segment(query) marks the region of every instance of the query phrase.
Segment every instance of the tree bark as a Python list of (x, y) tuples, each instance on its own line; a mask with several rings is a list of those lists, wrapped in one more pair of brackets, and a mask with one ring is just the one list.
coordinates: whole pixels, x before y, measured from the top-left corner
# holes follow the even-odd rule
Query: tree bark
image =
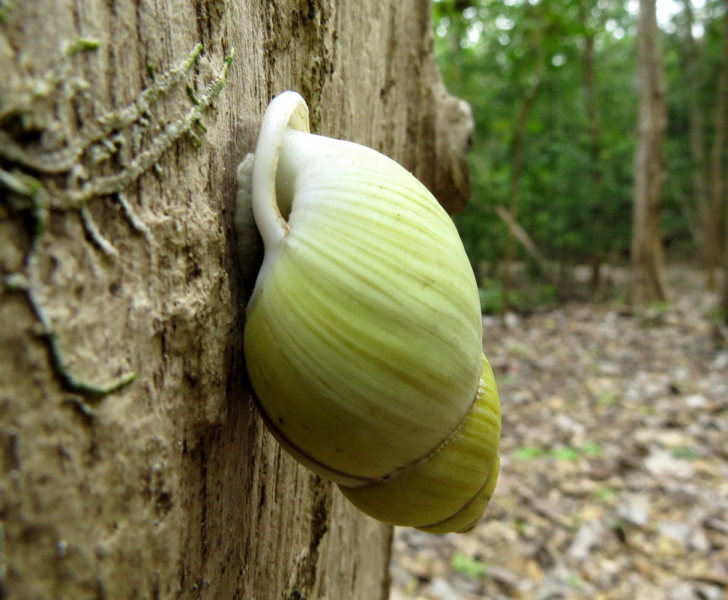
[(586, 109), (589, 122), (590, 140), (590, 151), (592, 188), (597, 194), (601, 183), (602, 175), (600, 162), (601, 156), (601, 132), (597, 100), (596, 87), (594, 81), (594, 53), (595, 35), (589, 26), (586, 6), (584, 0), (580, 0), (579, 7), (580, 22), (584, 30), (584, 53), (582, 67)]
[(36, 0), (3, 4), (0, 29), (0, 479), (0, 598), (55, 598), (386, 599), (391, 528), (359, 514), (336, 489), (296, 464), (266, 432), (249, 396), (243, 353), (244, 308), (262, 252), (258, 238), (244, 240), (251, 251), (240, 266), (233, 226), (236, 166), (254, 146), (262, 112), (271, 98), (286, 89), (298, 90), (310, 104), (313, 132), (356, 141), (382, 151), (421, 177), (448, 209), (461, 207), (470, 191), (463, 154), (471, 128), (468, 108), (445, 92), (434, 62), (429, 4), (413, 0), (308, 0), (157, 1)]
[[(596, 89), (594, 78), (595, 33), (589, 25), (586, 6), (584, 0), (579, 1), (579, 10), (580, 22), (584, 30), (584, 53), (582, 66), (585, 101), (589, 125), (590, 136), (591, 188), (593, 196), (593, 202), (592, 206), (599, 205), (600, 201), (602, 180), (601, 157), (602, 145)], [(590, 289), (592, 296), (595, 296), (599, 288), (601, 276), (601, 268), (603, 257), (601, 248), (596, 248), (591, 259), (591, 266)], [(603, 225), (597, 217), (589, 225), (597, 241), (603, 237)]]
[[(728, 329), (728, 243), (724, 244), (723, 261), (723, 287), (721, 301), (720, 305), (724, 324)], [(724, 232), (724, 240), (728, 235), (728, 224), (724, 224), (723, 230)]]
[[(724, 29), (721, 46), (721, 58), (718, 76), (715, 106), (715, 117), (713, 146), (711, 152), (711, 198), (707, 214), (705, 238), (706, 258), (708, 273), (708, 289), (715, 290), (715, 272), (721, 262), (721, 247), (722, 213), (724, 198), (724, 159), (726, 128), (726, 113), (728, 98), (728, 11), (724, 18)], [(725, 6), (728, 10), (728, 1)]]
[(685, 24), (686, 24), (685, 39), (686, 48), (685, 57), (682, 62), (688, 87), (689, 134), (692, 164), (693, 194), (698, 216), (698, 229), (700, 237), (696, 241), (700, 244), (703, 261), (708, 273), (708, 286), (714, 285), (713, 278), (714, 269), (710, 266), (715, 262), (710, 255), (711, 250), (709, 246), (707, 232), (712, 226), (710, 222), (711, 214), (707, 191), (705, 145), (704, 139), (702, 111), (700, 105), (700, 92), (702, 83), (699, 74), (699, 61), (700, 53), (692, 32), (693, 20), (692, 0), (684, 0)]
[(661, 276), (663, 257), (659, 228), (661, 205), (661, 189), (663, 180), (664, 142), (667, 123), (665, 100), (665, 73), (655, 9), (655, 0), (640, 0), (640, 8), (637, 39), (637, 66), (636, 73), (639, 103), (638, 112), (638, 140), (635, 155), (635, 172), (632, 253), (632, 280), (631, 301), (636, 304), (664, 301), (665, 297)]

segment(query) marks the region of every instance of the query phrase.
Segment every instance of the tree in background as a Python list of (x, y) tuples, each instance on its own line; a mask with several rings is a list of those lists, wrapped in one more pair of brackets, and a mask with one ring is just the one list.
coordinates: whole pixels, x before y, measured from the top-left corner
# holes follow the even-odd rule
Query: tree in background
[[(436, 47), (447, 85), (471, 103), (477, 127), (470, 159), (474, 194), (470, 205), (455, 218), (467, 250), (485, 288), (491, 289), (501, 284), (486, 276), (511, 253), (539, 262), (539, 255), (558, 264), (574, 264), (628, 254), (629, 240), (634, 112), (634, 89), (625, 72), (633, 69), (631, 30), (634, 20), (622, 3), (586, 0), (582, 9), (576, 0), (553, 3), (499, 1), (460, 3), (444, 0), (435, 4)], [(584, 65), (584, 38), (592, 38), (593, 52), (590, 66)], [(517, 223), (507, 224), (504, 218), (515, 197)], [(517, 234), (521, 245), (509, 244), (509, 230)], [(519, 308), (518, 290), (512, 290), (511, 304)], [(541, 54), (533, 46), (539, 30)], [(593, 164), (598, 153), (599, 165)]]
[(640, 7), (637, 40), (637, 86), (639, 102), (638, 109), (638, 139), (635, 154), (635, 169), (632, 247), (632, 280), (631, 299), (636, 304), (666, 300), (661, 277), (663, 254), (659, 229), (661, 206), (661, 192), (663, 180), (664, 146), (667, 119), (665, 97), (666, 86), (664, 65), (656, 14), (656, 0), (640, 0)]
[[(592, 264), (592, 287), (599, 285), (599, 268), (602, 263), (621, 264), (631, 257), (638, 108), (635, 69), (638, 16), (634, 3), (620, 0), (562, 0), (555, 2), (516, 0), (441, 0), (435, 3), (436, 51), (448, 87), (472, 103), (476, 128), (470, 160), (473, 186), (472, 202), (455, 220), (486, 296), (501, 295), (498, 301), (486, 306), (491, 310), (503, 309), (502, 284), (493, 275), (507, 256), (526, 263), (545, 261), (559, 265)], [(703, 244), (703, 231), (718, 219), (707, 216), (714, 199), (710, 149), (716, 145), (716, 100), (725, 14), (724, 0), (707, 0), (691, 14), (696, 29), (691, 42), (686, 36), (685, 9), (660, 23), (666, 68), (668, 110), (661, 207), (651, 226), (671, 259), (692, 260)], [(543, 67), (539, 74), (534, 47), (535, 13), (541, 18)], [(537, 98), (523, 120), (523, 108), (535, 82), (539, 82)], [(523, 306), (515, 281), (507, 302), (516, 309)], [(699, 141), (702, 134), (702, 158), (691, 150), (692, 135)], [(702, 163), (702, 177), (698, 180), (693, 165)], [(509, 211), (515, 188), (517, 211)], [(560, 290), (569, 298), (568, 278)]]
[[(686, 203), (685, 209), (690, 217), (695, 239), (700, 246), (704, 264), (711, 273), (706, 231), (710, 228), (710, 204), (708, 196), (703, 110), (700, 103), (702, 82), (700, 49), (697, 45), (693, 31), (695, 25), (692, 4), (692, 0), (684, 0), (684, 47), (681, 65), (685, 82), (687, 88), (690, 149), (694, 208), (691, 203)], [(694, 209), (697, 213), (697, 219), (691, 214)]]
[(721, 44), (721, 55), (718, 73), (715, 103), (715, 115), (714, 138), (711, 154), (711, 162), (710, 167), (712, 182), (712, 195), (710, 204), (707, 211), (708, 215), (706, 224), (705, 243), (708, 274), (708, 286), (710, 290), (715, 290), (715, 270), (720, 266), (721, 258), (722, 211), (725, 193), (724, 178), (725, 159), (724, 158), (726, 129), (726, 117), (728, 86), (728, 2), (725, 2), (726, 12), (724, 18), (724, 26)]
[(509, 293), (511, 286), (511, 267), (515, 254), (515, 237), (514, 230), (516, 226), (518, 217), (518, 200), (523, 164), (524, 139), (530, 114), (540, 93), (544, 75), (545, 65), (544, 30), (546, 25), (540, 3), (535, 9), (527, 4), (524, 16), (527, 23), (534, 23), (533, 27), (524, 30), (524, 38), (528, 53), (534, 55), (534, 64), (529, 73), (528, 81), (523, 92), (517, 119), (514, 127), (511, 145), (511, 153), (512, 165), (510, 175), (510, 182), (508, 204), (509, 219), (506, 221), (509, 226), (505, 258), (501, 271), (501, 275), (503, 294), (503, 308), (507, 311), (509, 304)]
[[(685, 170), (675, 165), (677, 156), (668, 159), (673, 165), (673, 183), (684, 177), (692, 182), (692, 187), (681, 194), (683, 211), (688, 221), (706, 271), (707, 288), (713, 291), (716, 287), (716, 271), (720, 266), (722, 258), (721, 250), (722, 214), (725, 197), (725, 129), (726, 95), (728, 91), (728, 14), (724, 0), (703, 5), (700, 10), (702, 19), (695, 19), (696, 11), (691, 0), (683, 0), (684, 9), (677, 35), (667, 36), (669, 54), (672, 46), (680, 57), (681, 78), (671, 76), (670, 107), (671, 120), (677, 124), (670, 127), (668, 144), (677, 147), (686, 135), (686, 128), (679, 122), (687, 120), (690, 161)], [(708, 161), (706, 137), (711, 145)], [(707, 21), (707, 31), (702, 24)], [(695, 30), (701, 35), (696, 39)]]
[(728, 327), (728, 244), (725, 239), (728, 238), (728, 226), (724, 228), (724, 245), (723, 268), (724, 276), (723, 289), (721, 303), (722, 319), (724, 324)]
[[(599, 117), (597, 93), (594, 74), (595, 47), (596, 31), (604, 26), (603, 19), (599, 19), (596, 27), (591, 25), (589, 16), (594, 9), (598, 7), (598, 3), (587, 0), (580, 0), (578, 4), (580, 25), (583, 29), (584, 52), (582, 61), (583, 67), (583, 84), (586, 110), (589, 124), (589, 131), (591, 140), (590, 147), (592, 205), (597, 206), (601, 203), (602, 187), (601, 155), (602, 151), (601, 129)], [(593, 295), (598, 290), (600, 278), (601, 264), (604, 259), (604, 254), (595, 251), (591, 260), (592, 269), (590, 289)], [(596, 239), (602, 238), (604, 234), (603, 224), (600, 219), (593, 219), (590, 224)]]
[(723, 230), (724, 232), (723, 236), (724, 240), (723, 265), (724, 278), (723, 285), (722, 295), (720, 304), (722, 316), (722, 320), (724, 325), (728, 326), (728, 244), (725, 239), (728, 238), (728, 226), (725, 226)]

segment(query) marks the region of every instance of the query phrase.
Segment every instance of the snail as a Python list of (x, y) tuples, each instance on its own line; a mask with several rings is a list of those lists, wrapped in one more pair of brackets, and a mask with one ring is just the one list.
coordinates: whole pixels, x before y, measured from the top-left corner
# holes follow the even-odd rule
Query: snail
[(254, 397), (266, 426), (284, 449), (308, 469), (337, 484), (347, 499), (363, 512), (379, 520), (434, 533), (463, 532), (475, 527), (494, 491), (499, 471), (500, 407), (493, 372), (482, 350), (482, 323), (475, 277), (453, 222), (432, 195), (411, 173), (389, 158), (365, 146), (310, 134), (307, 103), (296, 92), (284, 92), (271, 101), (265, 113), (255, 153), (238, 168), (239, 195), (236, 223), (240, 228), (241, 198), (252, 176), (252, 208), (266, 251), (247, 310), (244, 338), (245, 359)]

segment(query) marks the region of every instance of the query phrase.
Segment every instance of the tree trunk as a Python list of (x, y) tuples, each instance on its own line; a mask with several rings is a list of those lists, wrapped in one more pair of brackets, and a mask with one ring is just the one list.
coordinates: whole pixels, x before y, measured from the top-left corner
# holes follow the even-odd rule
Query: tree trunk
[[(723, 286), (721, 302), (721, 310), (723, 317), (723, 323), (728, 329), (728, 243), (725, 242), (723, 254)], [(724, 224), (724, 240), (728, 235), (728, 224)]]
[(430, 6), (417, 0), (359, 0), (159, 2), (72, 0), (31, 0), (2, 4), (0, 26), (0, 496), (0, 598), (200, 598), (221, 599), (386, 598), (391, 528), (359, 514), (334, 487), (298, 466), (267, 434), (248, 393), (243, 353), (244, 306), (262, 253), (258, 237), (244, 240), (250, 250), (244, 265), (239, 265), (233, 225), (236, 166), (254, 147), (261, 114), (271, 97), (289, 88), (300, 91), (310, 105), (313, 131), (366, 144), (405, 164), (453, 209), (462, 206), (470, 190), (463, 154), (471, 128), (469, 108), (445, 93), (432, 54)]
[(590, 155), (592, 188), (597, 194), (602, 180), (601, 161), (601, 132), (597, 100), (596, 87), (594, 81), (594, 56), (595, 34), (588, 25), (587, 8), (583, 0), (579, 1), (579, 10), (580, 22), (584, 30), (584, 53), (582, 66), (585, 101), (590, 131)]
[[(600, 202), (602, 182), (601, 153), (601, 132), (594, 75), (595, 33), (590, 27), (587, 15), (587, 7), (584, 0), (580, 0), (579, 5), (580, 22), (584, 30), (584, 53), (582, 66), (584, 93), (590, 133), (591, 190), (593, 197), (592, 206), (598, 206)], [(601, 281), (601, 267), (603, 259), (602, 249), (598, 247), (593, 252), (591, 262), (590, 290), (592, 297), (596, 296)], [(604, 234), (602, 222), (598, 218), (594, 218), (590, 224), (590, 228), (594, 235), (594, 240), (601, 241)]]
[(693, 194), (698, 216), (697, 220), (699, 237), (696, 241), (700, 244), (703, 261), (708, 273), (709, 286), (713, 284), (713, 270), (711, 266), (714, 262), (710, 255), (711, 250), (708, 243), (708, 238), (706, 234), (711, 227), (711, 212), (707, 191), (705, 145), (704, 141), (702, 111), (700, 105), (700, 92), (702, 84), (699, 74), (699, 63), (700, 53), (692, 32), (693, 21), (692, 0), (684, 0), (685, 24), (685, 43), (686, 47), (685, 56), (682, 62), (688, 89), (689, 134), (692, 164)]
[[(719, 69), (716, 94), (714, 136), (710, 165), (712, 189), (711, 199), (708, 211), (705, 243), (708, 273), (708, 289), (715, 290), (715, 270), (720, 267), (721, 257), (722, 211), (724, 196), (724, 157), (726, 126), (726, 113), (728, 97), (728, 11), (724, 17), (724, 29), (721, 48), (721, 60)], [(725, 6), (728, 10), (728, 1)]]
[[(515, 125), (511, 146), (512, 163), (509, 193), (509, 211), (512, 222), (518, 223), (518, 199), (521, 181), (523, 162), (524, 140), (529, 117), (532, 109), (540, 93), (545, 69), (545, 50), (542, 43), (543, 39), (543, 27), (539, 25), (535, 33), (535, 39), (533, 44), (536, 54), (534, 69), (534, 81), (524, 96), (520, 109), (518, 119)], [(515, 237), (512, 228), (509, 228), (505, 256), (501, 268), (501, 279), (503, 298), (503, 312), (507, 312), (510, 308), (509, 295), (512, 284), (511, 268), (515, 257)]]
[(635, 169), (632, 255), (632, 281), (631, 302), (638, 304), (665, 300), (661, 276), (663, 257), (659, 228), (661, 205), (661, 190), (663, 178), (663, 149), (667, 122), (665, 100), (665, 73), (655, 9), (655, 0), (640, 0), (640, 8), (637, 41), (637, 67), (636, 71), (639, 102), (638, 119), (638, 140), (635, 155)]

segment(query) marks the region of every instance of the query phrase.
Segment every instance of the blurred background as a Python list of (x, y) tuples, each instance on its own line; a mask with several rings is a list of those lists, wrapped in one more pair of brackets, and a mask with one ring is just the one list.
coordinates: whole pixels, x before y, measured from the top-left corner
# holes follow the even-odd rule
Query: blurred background
[(476, 531), (466, 535), (435, 536), (397, 528), (392, 563), (392, 598), (459, 600), (475, 598), (693, 600), (728, 599), (728, 352), (726, 348), (727, 282), (725, 153), (728, 50), (726, 2), (713, 0), (441, 0), (434, 3), (435, 48), (447, 88), (471, 104), (476, 125), (470, 158), (473, 192), (468, 208), (454, 217), (477, 277), (483, 313), (484, 349), (496, 373), (503, 409), (502, 470), (496, 494)]
[[(632, 234), (634, 164), (638, 117), (636, 70), (639, 1), (602, 0), (512, 1), (442, 1), (434, 4), (435, 41), (438, 60), (449, 90), (472, 104), (476, 126), (470, 158), (474, 192), (468, 208), (455, 219), (483, 287), (483, 308), (486, 313), (501, 311), (505, 302), (514, 309), (527, 309), (550, 300), (603, 298), (626, 299), (627, 290), (601, 281), (602, 267), (620, 267), (629, 263)], [(725, 5), (722, 1), (695, 0), (691, 3), (658, 0), (655, 6), (665, 73), (667, 122), (661, 207), (660, 234), (668, 263), (687, 262), (702, 267), (704, 236), (699, 205), (712, 200), (713, 154), (725, 145), (725, 98), (720, 98), (723, 113), (716, 113), (721, 66)], [(536, 290), (513, 289), (504, 297), (499, 266), (507, 260), (524, 262), (530, 276), (546, 264), (557, 271), (541, 280), (556, 279)], [(509, 225), (499, 214), (499, 207), (507, 209), (533, 242), (535, 253), (509, 232)], [(581, 275), (592, 287), (576, 288), (563, 280), (575, 265), (589, 265), (590, 273)], [(701, 149), (695, 150), (695, 127)], [(721, 220), (718, 213), (708, 220)]]

